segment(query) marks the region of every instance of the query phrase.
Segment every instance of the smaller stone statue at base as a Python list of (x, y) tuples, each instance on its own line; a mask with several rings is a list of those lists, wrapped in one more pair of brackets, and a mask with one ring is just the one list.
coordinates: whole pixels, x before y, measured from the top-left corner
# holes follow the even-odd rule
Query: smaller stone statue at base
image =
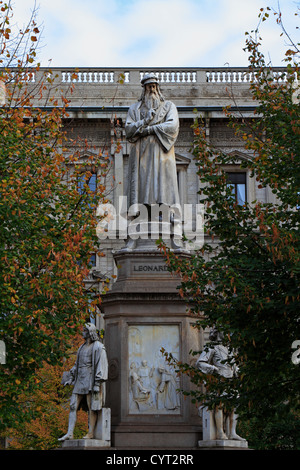
[(97, 421), (105, 402), (106, 383), (108, 376), (108, 362), (105, 348), (99, 339), (95, 325), (88, 323), (84, 326), (83, 333), (83, 337), (85, 341), (79, 348), (77, 354), (77, 358), (74, 367), (68, 372), (63, 375), (62, 383), (65, 385), (74, 385), (73, 391), (70, 402), (69, 426), (67, 434), (60, 438), (59, 441), (73, 440), (75, 424), (76, 424), (77, 410), (81, 408), (88, 411), (89, 432), (83, 439), (96, 439), (95, 432), (97, 425)]
[[(239, 447), (247, 447), (247, 441), (236, 433), (236, 428), (238, 416), (234, 411), (228, 412), (221, 407), (217, 407), (211, 411), (205, 408), (203, 410), (202, 421), (203, 419), (203, 440), (207, 446), (208, 441), (210, 444), (222, 442), (224, 446), (229, 445), (229, 441), (235, 441), (234, 443), (230, 442), (230, 447), (234, 446)], [(196, 362), (196, 367), (205, 374), (218, 374), (226, 378), (230, 378), (237, 374), (236, 366), (226, 362), (229, 356), (228, 349), (222, 343), (222, 336), (215, 328), (210, 331), (209, 339), (218, 343), (213, 347), (203, 351)]]

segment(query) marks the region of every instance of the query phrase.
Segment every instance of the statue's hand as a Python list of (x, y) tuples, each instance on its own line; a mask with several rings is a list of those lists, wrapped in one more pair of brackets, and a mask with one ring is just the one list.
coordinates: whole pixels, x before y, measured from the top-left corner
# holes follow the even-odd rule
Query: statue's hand
[(100, 386), (96, 385), (94, 385), (93, 390), (94, 393), (96, 393), (100, 391)]
[(65, 386), (70, 385), (72, 384), (72, 380), (67, 380), (63, 385)]
[(149, 123), (153, 118), (156, 114), (155, 110), (151, 108), (147, 113), (147, 114), (144, 121), (145, 121), (146, 124), (150, 124)]
[(149, 135), (148, 127), (140, 127), (138, 131), (139, 135), (139, 136), (143, 137)]

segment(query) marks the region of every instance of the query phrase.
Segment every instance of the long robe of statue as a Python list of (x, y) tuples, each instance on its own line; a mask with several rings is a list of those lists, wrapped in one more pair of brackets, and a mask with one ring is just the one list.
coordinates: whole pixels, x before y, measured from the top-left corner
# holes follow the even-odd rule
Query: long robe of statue
[(139, 204), (149, 205), (154, 204), (164, 204), (170, 206), (179, 203), (175, 154), (174, 149), (174, 145), (178, 135), (179, 129), (179, 120), (176, 106), (170, 101), (166, 100), (160, 95), (155, 112), (151, 120), (147, 120), (147, 114), (149, 110), (144, 98), (130, 106), (125, 126), (127, 140), (132, 143), (129, 159), (129, 166), (128, 170), (129, 178), (128, 205)]

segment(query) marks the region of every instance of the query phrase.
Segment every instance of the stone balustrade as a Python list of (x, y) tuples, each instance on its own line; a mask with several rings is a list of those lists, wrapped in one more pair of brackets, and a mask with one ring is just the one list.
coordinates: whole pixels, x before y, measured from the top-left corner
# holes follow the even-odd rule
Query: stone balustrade
[[(58, 68), (54, 67), (49, 70), (49, 77), (55, 78), (62, 84), (72, 83), (87, 84), (97, 83), (100, 84), (112, 84), (121, 83), (134, 85), (139, 83), (144, 74), (150, 72), (155, 72), (161, 84), (170, 84), (191, 85), (207, 83), (213, 84), (224, 83), (238, 83), (242, 84), (249, 83), (256, 79), (256, 72), (250, 72), (248, 68), (232, 68), (228, 67), (222, 68), (150, 68), (146, 69), (130, 68)], [(49, 69), (41, 68), (37, 71), (34, 69), (23, 73), (24, 79), (33, 83), (37, 81), (39, 75), (44, 74)], [(274, 80), (284, 81), (286, 76), (286, 68), (277, 67), (273, 69)]]
[[(109, 117), (112, 109), (124, 118), (127, 108), (140, 97), (141, 89), (141, 80), (146, 73), (154, 72), (157, 76), (162, 88), (162, 94), (175, 103), (183, 117), (190, 117), (195, 110), (222, 113), (224, 108), (233, 104), (232, 96), (234, 96), (234, 106), (252, 111), (255, 105), (250, 89), (250, 83), (256, 80), (258, 72), (252, 72), (247, 68), (237, 67), (201, 68), (85, 68), (53, 68), (28, 69), (22, 72), (21, 79), (29, 85), (35, 94), (34, 103), (38, 106), (43, 106), (42, 102), (37, 91), (41, 80), (45, 86), (43, 94), (45, 106), (49, 106), (55, 102), (60, 103), (61, 97), (65, 96), (70, 100), (69, 109), (75, 112), (90, 112), (93, 118), (105, 116)], [(274, 81), (278, 83), (286, 80), (286, 68), (273, 68)], [(16, 72), (13, 68), (9, 81), (12, 86)], [(48, 97), (53, 97), (51, 103)], [(70, 89), (72, 85), (72, 94)]]

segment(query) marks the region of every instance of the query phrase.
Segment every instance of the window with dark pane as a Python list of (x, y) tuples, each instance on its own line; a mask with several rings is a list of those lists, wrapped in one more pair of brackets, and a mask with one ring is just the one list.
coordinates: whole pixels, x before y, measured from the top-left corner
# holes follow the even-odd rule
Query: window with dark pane
[(237, 203), (237, 204), (242, 205), (247, 201), (246, 192), (246, 173), (244, 172), (228, 172), (226, 173), (227, 177), (227, 186), (231, 188), (232, 197), (234, 198)]
[(96, 173), (92, 173), (88, 178), (86, 174), (84, 174), (80, 175), (78, 179), (78, 191), (81, 195), (82, 194), (85, 192), (85, 185), (89, 185), (88, 186), (91, 192), (96, 192), (97, 186), (97, 175)]
[(92, 253), (89, 261), (89, 266), (92, 267), (96, 267), (96, 253)]

